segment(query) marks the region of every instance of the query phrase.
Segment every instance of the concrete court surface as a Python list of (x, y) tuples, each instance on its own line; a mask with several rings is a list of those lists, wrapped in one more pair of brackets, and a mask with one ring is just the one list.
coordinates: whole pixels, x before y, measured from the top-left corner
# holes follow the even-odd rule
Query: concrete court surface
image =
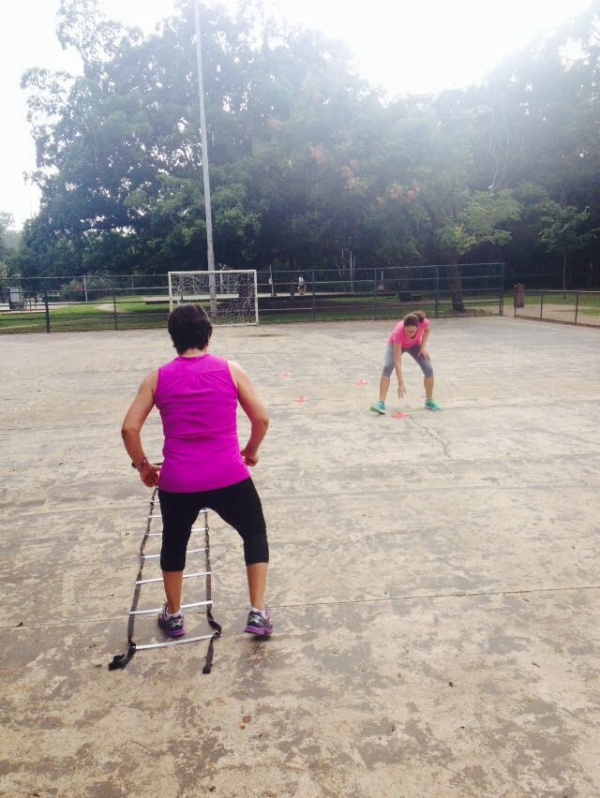
[[(247, 603), (241, 544), (233, 531), (210, 513), (215, 617), (223, 626), (211, 675), (202, 675), (206, 642), (138, 652), (125, 670), (108, 671), (111, 657), (126, 650), (126, 629), (150, 495), (130, 466), (120, 440), (120, 421), (145, 373), (175, 355), (165, 330), (0, 337), (2, 562), (0, 795), (80, 798), (193, 798), (334, 798), (600, 796), (600, 330), (491, 317), (433, 320), (430, 345), (443, 413), (425, 412), (420, 371), (406, 356), (404, 418), (377, 417), (367, 409), (375, 397), (390, 322), (330, 323), (215, 329), (211, 351), (242, 363), (271, 410), (271, 427), (254, 474), (268, 521), (272, 563), (268, 596), (277, 633), (270, 640), (258, 642), (242, 633)], [(153, 413), (143, 438), (149, 457), (160, 459), (160, 423)], [(153, 615), (135, 621), (138, 643), (161, 641)], [(201, 611), (186, 615), (190, 635), (209, 631)], [(144, 587), (145, 607), (161, 604), (161, 585)], [(188, 580), (184, 600), (202, 600), (202, 580)]]

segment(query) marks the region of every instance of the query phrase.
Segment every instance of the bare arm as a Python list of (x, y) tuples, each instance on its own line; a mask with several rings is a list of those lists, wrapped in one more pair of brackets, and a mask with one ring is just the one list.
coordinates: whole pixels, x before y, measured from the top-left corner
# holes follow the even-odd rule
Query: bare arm
[(240, 404), (251, 424), (251, 434), (241, 453), (247, 465), (256, 465), (259, 459), (258, 450), (267, 432), (269, 424), (268, 413), (265, 406), (259, 397), (250, 379), (244, 370), (236, 363), (230, 361), (229, 366), (232, 377), (238, 389), (238, 396)]
[(420, 350), (419, 355), (427, 360), (431, 359), (427, 347), (427, 343), (430, 333), (430, 327), (424, 331), (422, 342), (420, 346)]
[(141, 438), (141, 431), (147, 417), (155, 404), (154, 398), (158, 375), (156, 371), (148, 375), (141, 383), (136, 396), (126, 414), (122, 426), (121, 433), (126, 451), (139, 472), (142, 480), (147, 487), (153, 487), (158, 483), (159, 467), (149, 463), (144, 453)]

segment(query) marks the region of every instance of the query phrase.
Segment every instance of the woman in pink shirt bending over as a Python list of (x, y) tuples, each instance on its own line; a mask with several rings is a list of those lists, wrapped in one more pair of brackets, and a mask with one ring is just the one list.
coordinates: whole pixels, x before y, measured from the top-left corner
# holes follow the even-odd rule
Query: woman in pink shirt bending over
[[(165, 605), (158, 617), (158, 626), (169, 638), (185, 635), (183, 612), (181, 608), (182, 588), (188, 540), (201, 508), (212, 509), (239, 533), (243, 541), (250, 602), (250, 610), (244, 632), (256, 635), (269, 636), (273, 629), (268, 609), (264, 602), (269, 552), (265, 521), (260, 500), (247, 467), (257, 465), (259, 448), (268, 428), (268, 415), (248, 376), (239, 365), (207, 353), (213, 325), (200, 305), (184, 304), (173, 310), (168, 318), (168, 329), (178, 356), (149, 375), (143, 380), (123, 422), (122, 435), (125, 447), (144, 484), (149, 488), (157, 485), (163, 525), (160, 561), (166, 597)], [(163, 462), (160, 467), (148, 461), (141, 442), (142, 427), (154, 405), (159, 409), (164, 433)], [(245, 446), (240, 450), (237, 427), (237, 403), (251, 422), (250, 436)]]
[(402, 372), (401, 362), (402, 354), (406, 352), (417, 362), (423, 373), (426, 396), (425, 407), (433, 411), (438, 411), (442, 409), (433, 399), (434, 375), (430, 356), (426, 345), (430, 334), (430, 322), (422, 311), (416, 311), (407, 315), (402, 321), (397, 324), (388, 340), (384, 364), (380, 381), (379, 401), (373, 404), (370, 409), (378, 414), (386, 414), (385, 400), (389, 389), (391, 372), (395, 370), (398, 381), (398, 395), (401, 399), (406, 393)]

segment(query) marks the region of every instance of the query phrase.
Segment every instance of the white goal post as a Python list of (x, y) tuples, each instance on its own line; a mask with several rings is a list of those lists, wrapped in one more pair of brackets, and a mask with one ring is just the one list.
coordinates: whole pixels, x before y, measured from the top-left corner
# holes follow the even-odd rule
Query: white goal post
[(246, 325), (258, 325), (258, 308), (257, 275), (256, 270), (219, 269), (214, 271), (168, 271), (169, 297), (169, 306), (171, 311), (176, 304), (189, 303), (197, 303), (202, 305), (209, 314), (212, 322), (223, 326)]

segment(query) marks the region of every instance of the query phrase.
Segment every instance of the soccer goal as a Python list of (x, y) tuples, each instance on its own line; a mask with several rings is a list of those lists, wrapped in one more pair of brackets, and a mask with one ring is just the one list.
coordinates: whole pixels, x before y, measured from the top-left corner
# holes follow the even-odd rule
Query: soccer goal
[(198, 303), (204, 306), (213, 323), (226, 326), (258, 324), (257, 270), (237, 270), (223, 269), (212, 271), (169, 271), (168, 276), (170, 309), (180, 303)]

